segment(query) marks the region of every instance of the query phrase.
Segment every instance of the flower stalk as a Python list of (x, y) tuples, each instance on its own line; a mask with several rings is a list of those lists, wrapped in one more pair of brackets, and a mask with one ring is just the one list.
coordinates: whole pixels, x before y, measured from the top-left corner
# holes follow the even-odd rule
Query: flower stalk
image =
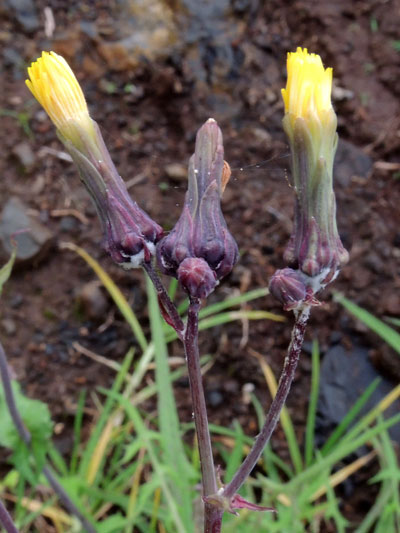
[[(203, 500), (217, 491), (217, 485), (207, 413), (206, 404), (202, 379), (199, 355), (198, 342), (198, 315), (201, 305), (198, 299), (191, 297), (188, 312), (187, 324), (184, 339), (184, 346), (187, 363), (194, 418), (201, 465)], [(221, 514), (212, 504), (205, 503), (205, 524), (204, 533), (217, 533), (219, 530), (215, 528), (215, 523), (218, 515)]]
[(307, 304), (301, 310), (296, 313), (295, 323), (292, 331), (291, 340), (278, 386), (277, 391), (267, 415), (263, 426), (254, 443), (253, 447), (232, 479), (225, 487), (222, 494), (228, 500), (232, 499), (255, 467), (276, 426), (290, 390), (301, 353), (306, 327), (310, 312), (310, 308)]
[(285, 253), (285, 258), (291, 268), (296, 268), (310, 279), (308, 284), (317, 290), (334, 278), (341, 266), (348, 261), (348, 254), (341, 243), (336, 224), (336, 203), (333, 188), (333, 163), (338, 141), (336, 130), (338, 120), (331, 104), (332, 68), (325, 69), (319, 55), (308, 53), (307, 49), (298, 48), (296, 52), (288, 54), (287, 64), (288, 76), (286, 88), (282, 90), (285, 112), (283, 126), (288, 138), (292, 157), (292, 172), (296, 196), (294, 229)]
[(173, 327), (182, 342), (184, 339), (184, 334), (185, 326), (181, 318), (175, 305), (170, 299), (166, 290), (153, 265), (151, 261), (144, 261), (142, 266), (152, 282), (157, 294), (160, 310), (163, 317), (168, 324)]
[(204, 506), (204, 533), (219, 533), (221, 529), (223, 510), (210, 499), (217, 491), (217, 485), (200, 364), (198, 344), (198, 315), (202, 298), (208, 297), (218, 284), (232, 269), (238, 257), (237, 245), (228, 230), (221, 209), (221, 197), (230, 175), (229, 165), (225, 162), (221, 130), (214, 119), (208, 119), (197, 133), (195, 151), (189, 162), (189, 183), (182, 213), (173, 230), (157, 244), (157, 259), (163, 273), (177, 278), (180, 284), (189, 296), (189, 305), (187, 321), (183, 341), (187, 363), (193, 410), (202, 474), (202, 487)]
[(7, 533), (19, 533), (11, 517), (2, 501), (0, 499), (0, 523), (4, 528), (6, 532)]

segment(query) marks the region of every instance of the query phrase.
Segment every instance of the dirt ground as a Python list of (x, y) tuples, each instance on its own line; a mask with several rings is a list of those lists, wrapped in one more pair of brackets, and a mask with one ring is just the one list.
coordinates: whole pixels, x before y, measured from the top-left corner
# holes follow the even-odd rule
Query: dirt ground
[[(105, 357), (120, 360), (134, 341), (129, 329), (105, 294), (94, 285), (95, 275), (80, 258), (58, 246), (66, 240), (81, 246), (96, 258), (121, 288), (147, 328), (143, 273), (120, 271), (100, 248), (100, 227), (93, 207), (70, 162), (60, 159), (61, 145), (49, 120), (25, 88), (26, 66), (44, 50), (54, 50), (68, 59), (83, 87), (92, 116), (99, 124), (118, 170), (131, 185), (130, 192), (145, 210), (168, 230), (178, 217), (187, 183), (183, 171), (193, 150), (196, 131), (209, 116), (216, 118), (224, 134), (225, 156), (234, 173), (224, 196), (223, 210), (242, 255), (234, 271), (209, 299), (216, 302), (235, 292), (265, 286), (275, 269), (283, 266), (283, 251), (290, 235), (293, 197), (287, 178), (289, 170), (288, 148), (281, 126), (283, 111), (280, 90), (285, 84), (285, 54), (300, 45), (320, 54), (326, 66), (334, 67), (333, 101), (338, 118), (340, 140), (335, 177), (339, 232), (352, 258), (332, 287), (380, 317), (400, 316), (400, 72), (399, 9), (395, 1), (293, 1), (223, 0), (203, 3), (190, 0), (113, 1), (41, 1), (27, 2), (23, 12), (10, 0), (0, 6), (0, 80), (1, 208), (13, 197), (21, 198), (31, 214), (52, 232), (51, 246), (39, 258), (18, 266), (4, 292), (0, 318), (0, 333), (13, 371), (29, 396), (46, 400), (59, 427), (57, 438), (61, 451), (69, 451), (71, 423), (80, 389), (111, 384), (114, 372), (78, 353), (72, 346), (74, 341)], [(201, 352), (213, 354), (215, 361), (205, 380), (211, 422), (224, 425), (237, 418), (249, 434), (256, 432), (256, 418), (252, 407), (243, 402), (243, 385), (252, 383), (261, 402), (269, 403), (264, 377), (250, 350), (262, 352), (278, 376), (290, 335), (289, 325), (261, 321), (218, 327), (201, 336)], [(326, 303), (312, 314), (304, 355), (288, 402), (300, 439), (303, 433), (310, 378), (309, 342), (316, 337), (324, 354), (333, 344), (341, 344), (351, 356), (354, 345), (367, 346), (375, 368), (395, 384), (400, 380), (399, 357), (332, 301), (330, 288), (322, 296)], [(367, 468), (352, 484), (345, 511), (351, 521), (363, 516), (373, 494), (364, 488), (370, 473)], [(187, 382), (182, 380), (176, 390), (182, 420), (189, 420), (191, 411)], [(271, 296), (249, 304), (251, 308), (282, 312)], [(286, 454), (280, 427), (271, 441), (285, 458)], [(176, 343), (171, 352), (181, 355), (181, 347)]]

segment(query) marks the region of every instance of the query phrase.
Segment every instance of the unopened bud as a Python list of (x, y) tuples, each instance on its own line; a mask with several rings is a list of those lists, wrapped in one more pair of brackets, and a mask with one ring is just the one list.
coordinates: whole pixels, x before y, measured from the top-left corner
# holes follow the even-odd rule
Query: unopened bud
[(298, 48), (296, 52), (288, 54), (287, 66), (288, 72), (287, 86), (282, 91), (285, 107), (284, 128), (289, 140), (292, 157), (292, 171), (296, 196), (294, 230), (285, 253), (285, 257), (291, 267), (297, 268), (309, 277), (330, 278), (344, 264), (348, 261), (348, 254), (341, 243), (336, 224), (336, 203), (333, 188), (333, 162), (337, 144), (337, 136), (336, 129), (337, 119), (331, 103), (332, 69), (324, 69), (320, 56), (308, 53), (306, 49)]
[(195, 298), (206, 298), (215, 288), (218, 282), (215, 272), (210, 267), (204, 259), (200, 258), (186, 258), (180, 265), (177, 271), (177, 277), (182, 286), (188, 294)]
[(93, 200), (102, 224), (104, 236), (103, 240), (105, 249), (109, 252), (114, 261), (128, 268), (140, 266), (143, 261), (148, 261), (155, 250), (155, 245), (163, 234), (162, 228), (157, 224), (131, 199), (124, 182), (115, 168), (97, 125), (90, 117), (82, 90), (74, 74), (65, 60), (53, 52), (43, 52), (42, 56), (28, 69), (30, 79), (26, 82), (28, 87), (47, 112), (57, 129), (58, 135), (78, 167), (81, 179)]
[(96, 206), (97, 212), (103, 228), (103, 246), (115, 262), (126, 268), (135, 268), (141, 265), (143, 261), (149, 261), (151, 256), (155, 253), (155, 245), (160, 239), (163, 234), (162, 228), (147, 215), (129, 195), (125, 183), (119, 175), (111, 160), (100, 133), (96, 124), (96, 145), (102, 156), (100, 160), (95, 158), (90, 151), (85, 155), (74, 147), (69, 141), (64, 139), (64, 143), (78, 168), (82, 180)]
[(269, 287), (270, 292), (283, 306), (284, 310), (294, 310), (300, 307), (306, 299), (307, 293), (307, 288), (304, 282), (304, 277), (301, 273), (290, 268), (286, 268), (281, 270), (277, 270), (270, 280)]
[[(201, 291), (196, 284), (186, 283), (185, 287), (191, 296), (195, 296), (189, 291), (210, 293), (218, 281), (228, 274), (237, 260), (238, 252), (236, 243), (227, 228), (221, 209), (221, 198), (223, 187), (223, 176), (225, 185), (229, 174), (228, 165), (224, 164), (223, 153), (222, 134), (215, 120), (209, 119), (197, 133), (195, 153), (190, 159), (189, 168), (189, 184), (182, 213), (177, 223), (169, 235), (162, 239), (157, 248), (157, 255), (160, 266), (164, 273), (177, 277), (183, 283), (179, 275), (180, 266), (185, 260), (197, 258), (203, 261), (185, 263), (185, 276), (187, 276), (186, 267), (196, 265), (196, 279), (200, 279), (204, 275), (205, 290)], [(197, 268), (201, 264), (201, 276), (197, 277)], [(212, 281), (211, 272), (214, 279), (214, 285), (211, 289)], [(204, 265), (209, 266), (207, 270)]]

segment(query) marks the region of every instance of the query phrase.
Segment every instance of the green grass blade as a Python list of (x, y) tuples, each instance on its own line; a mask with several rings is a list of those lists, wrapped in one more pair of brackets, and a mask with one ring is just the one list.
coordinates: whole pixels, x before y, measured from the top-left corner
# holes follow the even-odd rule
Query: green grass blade
[(156, 377), (156, 382), (158, 390), (158, 410), (159, 424), (165, 458), (165, 462), (176, 472), (177, 486), (180, 485), (179, 495), (181, 500), (181, 510), (186, 512), (185, 523), (190, 523), (191, 515), (191, 502), (189, 498), (190, 494), (186, 489), (190, 484), (190, 479), (193, 475), (193, 471), (184, 450), (179, 424), (179, 420), (174, 396), (171, 381), (171, 377), (168, 362), (167, 345), (165, 341), (162, 319), (160, 313), (157, 297), (151, 281), (147, 277), (147, 290), (151, 331), (155, 349)]
[(131, 396), (136, 389), (141, 383), (145, 374), (148, 370), (148, 367), (154, 357), (154, 344), (151, 342), (141, 356), (138, 362), (135, 363), (134, 371), (128, 380), (128, 382), (124, 392), (124, 395), (127, 397)]
[(146, 338), (138, 320), (127, 300), (120, 290), (108, 274), (104, 270), (97, 261), (90, 256), (85, 250), (71, 243), (63, 243), (61, 248), (72, 250), (85, 260), (95, 273), (103, 284), (106, 289), (117, 306), (120, 312), (130, 326), (135, 337), (142, 351), (146, 349), (148, 344)]
[[(284, 431), (293, 465), (296, 472), (298, 473), (303, 470), (303, 462), (302, 457), (291, 417), (287, 407), (284, 406), (281, 411), (280, 416), (280, 422)], [(273, 399), (277, 392), (278, 384), (270, 366), (264, 359), (261, 354), (257, 354), (256, 357), (262, 369), (270, 394)]]
[(231, 480), (236, 470), (240, 467), (243, 457), (244, 433), (239, 423), (236, 419), (233, 424), (234, 429), (235, 433), (234, 442), (234, 448), (227, 453), (227, 457), (225, 472), (225, 478)]
[[(151, 397), (157, 394), (158, 389), (157, 384), (151, 384), (137, 392), (132, 398), (132, 405), (138, 406), (145, 401)], [(170, 372), (170, 376), (171, 382), (173, 382), (181, 377), (185, 374), (185, 369), (181, 368), (174, 371)], [(126, 398), (128, 396), (124, 394)]]
[(176, 294), (178, 286), (178, 281), (176, 278), (172, 278), (171, 277), (170, 282), (168, 289), (168, 295), (171, 301), (174, 301)]
[(10, 276), (15, 261), (16, 255), (17, 249), (16, 251), (16, 246), (13, 246), (11, 255), (9, 259), (0, 269), (0, 297), (2, 292), (4, 284), (6, 283)]
[[(378, 453), (380, 461), (380, 470), (377, 475), (372, 478), (371, 482), (377, 482), (381, 481), (381, 493), (389, 489), (390, 498), (386, 501), (381, 513), (378, 516), (378, 522), (376, 527), (376, 531), (397, 531), (400, 526), (400, 473), (399, 464), (396, 451), (391, 441), (388, 431), (384, 430), (373, 442), (374, 446)], [(379, 416), (379, 421), (382, 421), (382, 416)]]
[[(289, 466), (280, 459), (278, 455), (271, 451), (270, 458), (274, 465), (281, 469), (289, 478), (293, 477), (293, 473)], [(235, 431), (229, 428), (222, 427), (211, 423), (209, 424), (210, 432), (213, 434), (227, 436), (231, 438), (235, 438)], [(250, 437), (243, 435), (243, 443), (250, 447), (254, 444), (254, 439)], [(186, 424), (183, 426), (188, 429), (194, 429), (194, 423)]]
[(380, 492), (373, 505), (368, 512), (365, 517), (362, 523), (356, 528), (355, 533), (368, 533), (372, 531), (371, 529), (373, 525), (387, 506), (392, 494), (392, 490), (390, 486), (385, 486)]
[(373, 408), (346, 434), (343, 440), (345, 441), (349, 441), (355, 438), (358, 434), (369, 426), (373, 422), (391, 405), (400, 397), (400, 385), (398, 385), (390, 392)]
[[(158, 460), (159, 455), (156, 450), (149, 436), (149, 432), (138, 410), (132, 406), (130, 402), (120, 394), (112, 391), (105, 391), (105, 393), (112, 401), (115, 400), (123, 407), (126, 412), (128, 417), (132, 420), (134, 426), (137, 433), (137, 437), (141, 439), (151, 461), (155, 473), (158, 477), (162, 492), (168, 504), (175, 527), (174, 531), (178, 533), (187, 533), (191, 532), (192, 528), (184, 524), (180, 515), (178, 507), (178, 503), (170, 487), (170, 481), (165, 473), (170, 471)], [(180, 458), (175, 458), (174, 463), (168, 467), (173, 468), (179, 462)]]
[(397, 327), (400, 327), (400, 318), (390, 317), (385, 317), (385, 319), (386, 321), (391, 323)]
[(303, 463), (299, 445), (297, 439), (292, 420), (289, 414), (289, 412), (287, 409), (287, 416), (281, 413), (281, 424), (284, 430), (290, 454), (293, 464), (294, 468), (297, 473), (301, 472), (303, 469)]
[(82, 390), (79, 396), (77, 408), (74, 421), (73, 434), (73, 441), (71, 457), (70, 466), (70, 470), (73, 475), (76, 472), (78, 463), (79, 447), (81, 440), (81, 433), (85, 402), (86, 398), (86, 391)]
[[(269, 442), (265, 447), (263, 452), (264, 464), (264, 468), (268, 476), (275, 481), (279, 482), (280, 480), (279, 474), (275, 464), (273, 460), (271, 444)], [(264, 411), (261, 404), (255, 394), (252, 394), (251, 397), (252, 403), (256, 412), (258, 423), (258, 429), (261, 430), (263, 424), (264, 418)]]
[[(231, 311), (222, 313), (205, 318), (199, 321), (199, 331), (205, 330), (217, 326), (232, 322), (238, 320), (271, 320), (279, 322), (282, 322), (286, 320), (285, 316), (275, 314), (267, 311), (261, 311), (244, 310), (240, 311)], [(173, 331), (172, 331), (166, 335), (166, 343), (176, 339), (178, 335)]]
[(360, 435), (353, 439), (345, 442), (341, 441), (340, 445), (336, 446), (329, 455), (324, 457), (318, 462), (313, 464), (287, 483), (287, 490), (292, 492), (299, 489), (300, 486), (308, 481), (318, 475), (322, 468), (332, 468), (332, 466), (369, 441), (384, 430), (400, 422), (400, 413), (378, 424), (372, 428), (365, 431)]
[[(88, 471), (92, 457), (104, 427), (108, 420), (115, 402), (111, 396), (106, 398), (106, 400), (99, 418), (91, 433), (91, 435), (83, 453), (79, 468), (80, 475), (85, 479), (87, 479)], [(110, 392), (118, 392), (121, 388), (124, 382), (125, 378), (133, 359), (134, 351), (130, 350), (127, 354), (121, 366), (121, 368), (115, 379)]]
[(366, 325), (373, 331), (376, 333), (400, 355), (400, 334), (385, 323), (364, 309), (363, 309), (337, 292), (333, 298), (340, 303), (352, 314)]
[[(258, 289), (252, 290), (240, 295), (226, 298), (224, 301), (215, 303), (216, 304), (210, 304), (201, 310), (199, 314), (200, 318), (204, 318), (213, 314), (218, 313), (223, 310), (260, 298), (269, 294), (268, 288), (260, 288)], [(188, 301), (187, 299), (181, 303), (178, 308), (179, 313), (182, 315), (187, 311), (188, 307)]]
[(264, 320), (266, 319), (279, 322), (284, 322), (286, 319), (286, 317), (272, 313), (267, 311), (257, 310), (242, 310), (240, 311), (231, 311), (222, 313), (206, 318), (201, 319), (199, 322), (199, 330), (202, 330), (234, 321), (239, 320), (245, 319), (250, 320)]
[(336, 533), (346, 533), (350, 524), (348, 520), (344, 517), (340, 511), (339, 506), (339, 501), (335, 494), (334, 489), (330, 486), (329, 479), (326, 485), (327, 489), (327, 498), (329, 507), (325, 514), (326, 518), (330, 518), (334, 521), (336, 528)]
[(64, 458), (54, 445), (50, 445), (49, 449), (48, 450), (48, 455), (52, 463), (61, 476), (68, 475), (68, 466)]
[(330, 453), (347, 429), (358, 415), (380, 383), (380, 378), (376, 378), (365, 390), (342, 420), (338, 426), (337, 426), (324, 445), (321, 450), (321, 454), (325, 456)]
[(240, 295), (226, 298), (224, 301), (213, 304), (208, 305), (200, 311), (199, 315), (200, 319), (209, 316), (213, 314), (219, 313), (224, 310), (265, 296), (269, 294), (268, 288), (260, 288), (258, 289), (252, 290)]
[(314, 442), (315, 424), (319, 389), (320, 367), (320, 358), (318, 342), (314, 339), (312, 349), (312, 367), (311, 388), (309, 406), (306, 424), (305, 439), (305, 465), (309, 466), (312, 462), (314, 450)]
[(161, 433), (165, 439), (166, 449), (165, 451), (171, 465), (179, 458), (181, 463), (188, 463), (185, 455), (180, 432), (178, 415), (173, 391), (171, 383), (171, 379), (168, 361), (168, 354), (162, 326), (162, 320), (159, 309), (157, 297), (151, 281), (147, 278), (147, 287), (150, 321), (152, 337), (154, 341), (156, 370), (156, 382), (158, 390), (158, 413)]

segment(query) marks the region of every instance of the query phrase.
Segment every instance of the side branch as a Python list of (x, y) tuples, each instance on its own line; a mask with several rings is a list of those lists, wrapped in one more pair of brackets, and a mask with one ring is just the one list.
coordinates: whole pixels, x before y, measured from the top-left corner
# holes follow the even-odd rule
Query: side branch
[(12, 519), (6, 508), (1, 500), (0, 501), (0, 523), (4, 528), (6, 532), (7, 533), (19, 533), (18, 530), (14, 524)]
[(142, 266), (148, 275), (154, 286), (157, 294), (160, 308), (162, 314), (167, 323), (173, 327), (177, 333), (178, 337), (183, 341), (184, 324), (174, 304), (170, 299), (166, 290), (152, 264), (151, 261), (145, 261)]
[(310, 311), (310, 307), (306, 305), (298, 313), (292, 332), (291, 340), (276, 394), (274, 398), (261, 431), (257, 437), (251, 450), (238, 470), (232, 479), (226, 486), (223, 492), (224, 498), (231, 499), (236, 494), (257, 463), (277, 424), (282, 409), (286, 401), (296, 370), (300, 355), (307, 323)]

